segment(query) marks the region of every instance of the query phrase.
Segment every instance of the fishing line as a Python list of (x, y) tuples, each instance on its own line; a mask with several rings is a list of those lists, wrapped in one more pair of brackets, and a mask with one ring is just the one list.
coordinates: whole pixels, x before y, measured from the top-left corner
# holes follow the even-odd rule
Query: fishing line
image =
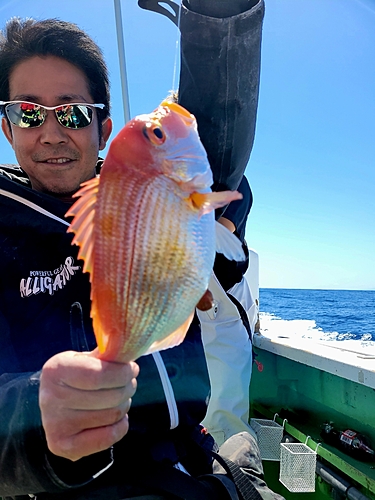
[(181, 14), (182, 8), (182, 0), (180, 2), (180, 3), (178, 11), (177, 26), (177, 35), (175, 51), (174, 65), (173, 74), (172, 85), (172, 89), (173, 93), (177, 92), (178, 88), (176, 84), (177, 66), (178, 66), (179, 58), (179, 54), (180, 40), (181, 36), (180, 29)]

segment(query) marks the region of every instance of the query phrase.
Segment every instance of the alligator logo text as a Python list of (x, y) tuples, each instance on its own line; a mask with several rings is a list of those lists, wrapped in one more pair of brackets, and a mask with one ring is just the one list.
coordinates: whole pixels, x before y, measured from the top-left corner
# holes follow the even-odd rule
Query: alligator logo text
[(21, 297), (27, 297), (41, 293), (48, 293), (52, 295), (58, 290), (63, 288), (66, 284), (77, 271), (80, 270), (80, 266), (75, 266), (73, 257), (67, 257), (64, 264), (61, 264), (59, 267), (52, 271), (30, 271), (30, 276), (25, 279), (21, 279), (20, 288)]

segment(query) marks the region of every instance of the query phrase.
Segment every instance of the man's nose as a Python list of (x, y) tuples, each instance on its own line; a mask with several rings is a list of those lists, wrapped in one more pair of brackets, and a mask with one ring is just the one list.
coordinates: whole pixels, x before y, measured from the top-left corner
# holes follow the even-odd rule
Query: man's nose
[(67, 129), (58, 123), (55, 113), (53, 111), (49, 110), (43, 124), (40, 128), (41, 135), (40, 138), (41, 142), (45, 144), (57, 144), (64, 143), (68, 142), (69, 138)]

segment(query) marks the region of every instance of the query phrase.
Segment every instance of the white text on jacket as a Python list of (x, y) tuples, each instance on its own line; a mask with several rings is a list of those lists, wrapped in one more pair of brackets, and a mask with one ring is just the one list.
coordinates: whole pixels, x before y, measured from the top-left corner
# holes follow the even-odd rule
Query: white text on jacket
[(59, 267), (52, 271), (30, 271), (30, 276), (26, 279), (21, 279), (20, 288), (21, 297), (27, 297), (41, 293), (48, 293), (52, 296), (56, 290), (62, 289), (75, 273), (80, 270), (81, 266), (74, 266), (74, 261), (73, 257), (67, 257), (64, 264), (61, 264)]

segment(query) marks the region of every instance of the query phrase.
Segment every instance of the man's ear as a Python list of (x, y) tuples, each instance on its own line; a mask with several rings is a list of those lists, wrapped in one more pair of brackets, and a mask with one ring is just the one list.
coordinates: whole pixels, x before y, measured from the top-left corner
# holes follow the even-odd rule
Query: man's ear
[(112, 131), (113, 125), (111, 118), (108, 118), (102, 122), (102, 128), (101, 135), (100, 139), (99, 150), (103, 150), (104, 149)]
[(4, 116), (2, 119), (1, 127), (4, 134), (11, 146), (13, 146), (13, 138), (11, 128), (6, 118)]

